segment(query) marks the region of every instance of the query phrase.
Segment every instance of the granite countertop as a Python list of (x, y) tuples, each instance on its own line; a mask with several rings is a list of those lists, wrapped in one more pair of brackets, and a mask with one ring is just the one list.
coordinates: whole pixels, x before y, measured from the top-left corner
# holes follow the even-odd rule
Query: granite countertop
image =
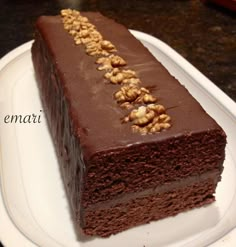
[(170, 0), (166, 1), (140, 0), (108, 0), (56, 0), (52, 1), (48, 0), (24, 0), (24, 2), (15, 0), (1, 0), (0, 7), (0, 28), (1, 32), (0, 39), (0, 58), (12, 49), (33, 38), (33, 31), (36, 18), (41, 15), (51, 15), (58, 14), (60, 9), (70, 7), (82, 10), (100, 11), (105, 15), (113, 18), (124, 25), (128, 28), (145, 32), (154, 36), (162, 40), (168, 44), (188, 60), (227, 94), (236, 102), (236, 22), (235, 13), (213, 5), (208, 5), (196, 0), (182, 1)]

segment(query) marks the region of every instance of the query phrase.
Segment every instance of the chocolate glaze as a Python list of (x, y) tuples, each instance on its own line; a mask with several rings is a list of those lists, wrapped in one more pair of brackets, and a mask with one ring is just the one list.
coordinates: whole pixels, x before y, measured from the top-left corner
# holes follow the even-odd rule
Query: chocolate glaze
[(73, 39), (64, 29), (60, 17), (41, 17), (37, 25), (54, 59), (62, 80), (65, 96), (69, 100), (70, 113), (73, 117), (76, 132), (79, 137), (84, 155), (92, 155), (97, 152), (110, 150), (120, 148), (125, 148), (130, 145), (135, 145), (140, 143), (156, 141), (179, 135), (188, 134), (214, 129), (220, 128), (213, 119), (208, 116), (196, 100), (191, 97), (186, 89), (178, 83), (176, 79), (170, 75), (166, 69), (162, 66), (157, 61), (143, 45), (133, 37), (125, 27), (110, 20), (108, 25), (108, 19), (99, 14), (89, 13), (83, 14), (91, 19), (105, 39), (109, 40), (117, 46), (118, 54), (128, 62), (129, 68), (135, 70), (142, 81), (144, 87), (153, 87), (152, 93), (159, 98), (159, 103), (164, 105), (168, 110), (168, 114), (172, 117), (173, 125), (171, 129), (160, 134), (148, 135), (142, 135), (132, 132), (129, 124), (121, 124), (120, 120), (124, 115), (124, 110), (119, 108), (113, 97), (114, 92), (119, 88), (109, 83), (103, 78), (104, 71), (98, 71), (95, 62), (95, 58), (87, 55), (84, 50), (83, 46), (75, 46)]
[(155, 188), (164, 188), (168, 192), (174, 185), (181, 186), (178, 180), (199, 182), (199, 177), (209, 177), (213, 184), (208, 194), (212, 194), (223, 169), (224, 152), (226, 137), (223, 131), (213, 119), (207, 115), (201, 106), (188, 92), (147, 50), (141, 43), (132, 36), (126, 28), (97, 13), (82, 13), (87, 16), (102, 34), (104, 38), (111, 41), (116, 47), (119, 55), (127, 61), (129, 68), (136, 71), (144, 87), (152, 88), (152, 94), (158, 97), (159, 103), (164, 105), (172, 119), (172, 127), (166, 131), (160, 133), (144, 135), (132, 132), (129, 124), (122, 124), (120, 120), (127, 112), (119, 107), (113, 97), (119, 86), (115, 86), (107, 82), (103, 77), (104, 71), (98, 71), (95, 57), (88, 56), (85, 52), (84, 47), (75, 45), (73, 39), (64, 29), (60, 17), (40, 17), (37, 23), (37, 29), (35, 41), (32, 48), (32, 56), (38, 83), (49, 126), (61, 166), (62, 174), (73, 211), (75, 220), (79, 220), (82, 227), (86, 226), (84, 210), (89, 207), (96, 208), (96, 205), (103, 205), (107, 202), (127, 200), (131, 195), (139, 197), (143, 193), (155, 194)]

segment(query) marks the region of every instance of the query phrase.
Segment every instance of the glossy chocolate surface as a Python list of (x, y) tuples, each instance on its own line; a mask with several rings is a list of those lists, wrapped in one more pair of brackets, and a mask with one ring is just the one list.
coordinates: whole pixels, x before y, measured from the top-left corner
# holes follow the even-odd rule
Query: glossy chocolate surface
[[(119, 55), (127, 61), (129, 68), (135, 70), (142, 81), (142, 85), (148, 88), (152, 88), (152, 94), (158, 97), (159, 103), (164, 105), (172, 119), (172, 128), (159, 134), (149, 134), (143, 136), (137, 133), (132, 133), (130, 124), (121, 124), (121, 118), (125, 116), (126, 112), (118, 106), (113, 98), (113, 94), (117, 91), (119, 87), (108, 83), (103, 77), (104, 72), (96, 69), (95, 58), (87, 55), (84, 50), (84, 47), (75, 45), (72, 38), (64, 29), (60, 17), (41, 17), (37, 24), (40, 31), (49, 48), (54, 59), (62, 80), (64, 94), (68, 101), (69, 111), (74, 123), (74, 130), (80, 139), (82, 151), (84, 155), (91, 155), (100, 151), (111, 150), (117, 148), (124, 148), (128, 146), (143, 143), (160, 141), (174, 136), (185, 135), (190, 135), (194, 133), (221, 128), (209, 117), (183, 86), (181, 86), (153, 56), (145, 49), (141, 43), (132, 36), (126, 28), (104, 17), (97, 13), (86, 13), (86, 15), (102, 34), (104, 38), (111, 41), (116, 46)], [(107, 24), (111, 21), (112, 25)]]

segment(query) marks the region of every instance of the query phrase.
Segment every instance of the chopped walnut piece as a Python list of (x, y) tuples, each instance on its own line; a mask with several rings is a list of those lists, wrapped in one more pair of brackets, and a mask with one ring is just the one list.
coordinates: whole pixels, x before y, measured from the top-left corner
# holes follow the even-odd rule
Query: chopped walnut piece
[(95, 41), (96, 42), (102, 41), (103, 37), (102, 36), (98, 31), (94, 30), (93, 30), (89, 32), (89, 34), (91, 38), (91, 40)]
[(72, 28), (71, 29), (72, 25), (67, 23), (64, 24), (64, 29), (69, 31), (69, 30), (73, 29)]
[(104, 77), (107, 79), (109, 79), (113, 84), (117, 84), (121, 83), (124, 78), (123, 74), (121, 72), (118, 68), (115, 68), (110, 72), (105, 73)]
[(61, 16), (64, 17), (69, 16), (67, 15), (72, 15), (73, 12), (72, 9), (64, 9), (62, 10), (61, 11)]
[(157, 101), (157, 98), (153, 96), (150, 94), (145, 94), (143, 97), (144, 104), (145, 103), (153, 103)]
[(64, 17), (62, 21), (64, 24), (71, 24), (75, 21), (75, 17), (71, 15), (67, 15), (69, 16)]
[(81, 38), (85, 38), (90, 36), (90, 34), (88, 30), (81, 30), (78, 34), (79, 37)]
[(141, 94), (141, 90), (138, 87), (134, 86), (122, 86), (119, 91), (118, 91), (114, 94), (114, 98), (116, 99), (118, 103), (129, 102), (135, 102), (135, 101), (139, 96)]
[[(124, 84), (120, 89), (114, 96), (118, 103), (123, 102), (132, 102), (135, 104), (146, 103), (144, 104), (156, 102), (157, 99), (153, 96), (151, 95), (149, 90), (143, 87), (139, 88), (139, 85), (135, 84)], [(117, 82), (121, 82), (119, 81), (117, 80)]]
[(85, 23), (89, 22), (88, 18), (86, 17), (80, 16), (80, 21), (81, 23)]
[(141, 82), (139, 78), (127, 78), (129, 79), (124, 79), (122, 82), (123, 84), (136, 85), (140, 84)]
[(96, 63), (99, 64), (103, 64), (97, 68), (99, 69), (97, 70), (108, 70), (113, 68), (122, 66), (126, 65), (126, 63), (122, 58), (117, 55), (111, 54), (113, 55), (111, 55), (107, 57), (101, 57), (97, 59)]
[(138, 77), (136, 75), (136, 72), (132, 70), (123, 70), (122, 72), (124, 76), (124, 79), (129, 79)]
[(89, 55), (93, 56), (98, 55), (108, 55), (109, 53), (104, 50), (102, 50), (101, 45), (99, 42), (96, 42), (92, 40), (90, 42), (86, 43), (86, 51)]
[(171, 119), (169, 115), (165, 114), (161, 114), (159, 117), (160, 122), (165, 123), (166, 123), (170, 122)]
[(146, 112), (145, 116), (136, 118), (133, 122), (135, 125), (141, 126), (145, 125), (153, 120), (155, 116), (155, 112), (151, 110), (148, 112)]
[(74, 30), (70, 30), (69, 33), (70, 34), (75, 37), (76, 35), (77, 37), (77, 32)]
[(95, 54), (100, 54), (98, 53), (102, 50), (101, 49), (98, 43), (97, 43), (93, 41), (89, 42), (86, 46), (86, 52), (91, 55), (93, 54), (97, 55)]
[(141, 118), (145, 116), (146, 114), (146, 109), (148, 109), (144, 106), (141, 106), (137, 109), (132, 110), (129, 116), (129, 120), (132, 121), (138, 118)]
[(139, 89), (135, 87), (133, 87), (129, 88), (126, 92), (126, 96), (128, 102), (133, 101), (140, 95), (140, 91)]
[(107, 72), (104, 76), (105, 76), (105, 78), (109, 79), (112, 83), (116, 84), (120, 84), (124, 81), (123, 80), (127, 79), (134, 78), (136, 77), (136, 73), (134, 71), (130, 70), (121, 70), (118, 68), (114, 68), (111, 72)]
[(165, 109), (163, 105), (157, 104), (149, 104), (147, 107), (152, 110), (153, 110), (159, 114), (161, 114), (165, 112)]
[(102, 65), (98, 67), (98, 70), (107, 70), (112, 69), (111, 61), (110, 57), (101, 57), (97, 59), (96, 62), (97, 64), (101, 64)]
[(75, 20), (75, 22), (74, 20), (72, 24), (71, 25), (71, 29), (77, 31), (79, 31), (81, 26), (81, 23)]
[(133, 105), (129, 102), (125, 102), (121, 104), (120, 103), (120, 107), (126, 109), (132, 109), (133, 107)]
[(161, 129), (167, 129), (171, 127), (170, 123), (161, 123), (159, 124)]
[(123, 102), (125, 102), (126, 101), (125, 94), (120, 90), (114, 94), (114, 98), (116, 99), (118, 103)]
[(82, 38), (80, 39), (81, 43), (86, 45), (87, 44), (91, 42), (91, 38), (89, 37), (85, 37), (87, 38)]
[(139, 132), (141, 135), (145, 135), (149, 132), (147, 128), (145, 127), (139, 127)]
[(105, 50), (110, 52), (114, 52), (117, 51), (115, 47), (110, 41), (106, 40), (102, 40), (101, 43), (101, 48)]
[(126, 65), (126, 61), (124, 59), (117, 55), (112, 55), (110, 56), (111, 60), (111, 63), (112, 67), (119, 67), (124, 66)]
[(79, 38), (75, 38), (75, 44), (78, 45), (82, 43), (81, 39), (78, 37)]
[(140, 90), (141, 92), (139, 96), (135, 101), (135, 103), (145, 103), (145, 104), (149, 103), (153, 103), (157, 101), (157, 99), (153, 96), (151, 95), (149, 90), (143, 87), (141, 87)]
[(154, 125), (151, 124), (150, 132), (152, 133), (157, 132), (158, 132), (162, 129), (161, 128), (159, 123), (155, 123)]

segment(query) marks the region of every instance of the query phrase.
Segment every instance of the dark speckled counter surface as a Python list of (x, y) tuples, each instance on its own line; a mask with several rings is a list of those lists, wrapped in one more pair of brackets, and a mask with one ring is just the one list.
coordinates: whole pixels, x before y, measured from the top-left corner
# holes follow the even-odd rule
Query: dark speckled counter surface
[(14, 0), (0, 0), (0, 58), (8, 52), (27, 41), (31, 40), (33, 37), (34, 24), (37, 17), (41, 15), (53, 15), (58, 14), (60, 9), (69, 7), (82, 10), (99, 11), (105, 15), (113, 18), (124, 25), (128, 28), (145, 32), (154, 36), (162, 40), (168, 44), (183, 56), (211, 80), (236, 102), (236, 13), (213, 5), (207, 5), (197, 0), (170, 0), (166, 1), (156, 0), (87, 0), (80, 1), (76, 0), (26, 0), (22, 1)]
[(196, 0), (189, 1), (183, 0), (179, 1), (173, 0), (163, 1), (159, 0), (85, 0), (81, 1), (75, 0), (26, 0), (22, 1), (14, 0), (0, 0), (0, 58), (14, 48), (33, 38), (34, 23), (37, 17), (41, 15), (54, 15), (58, 13), (60, 9), (70, 7), (83, 10), (99, 11), (123, 24), (128, 28), (145, 32), (154, 36), (162, 40), (168, 44), (183, 56), (211, 80), (236, 102), (236, 13), (213, 5), (208, 5)]

